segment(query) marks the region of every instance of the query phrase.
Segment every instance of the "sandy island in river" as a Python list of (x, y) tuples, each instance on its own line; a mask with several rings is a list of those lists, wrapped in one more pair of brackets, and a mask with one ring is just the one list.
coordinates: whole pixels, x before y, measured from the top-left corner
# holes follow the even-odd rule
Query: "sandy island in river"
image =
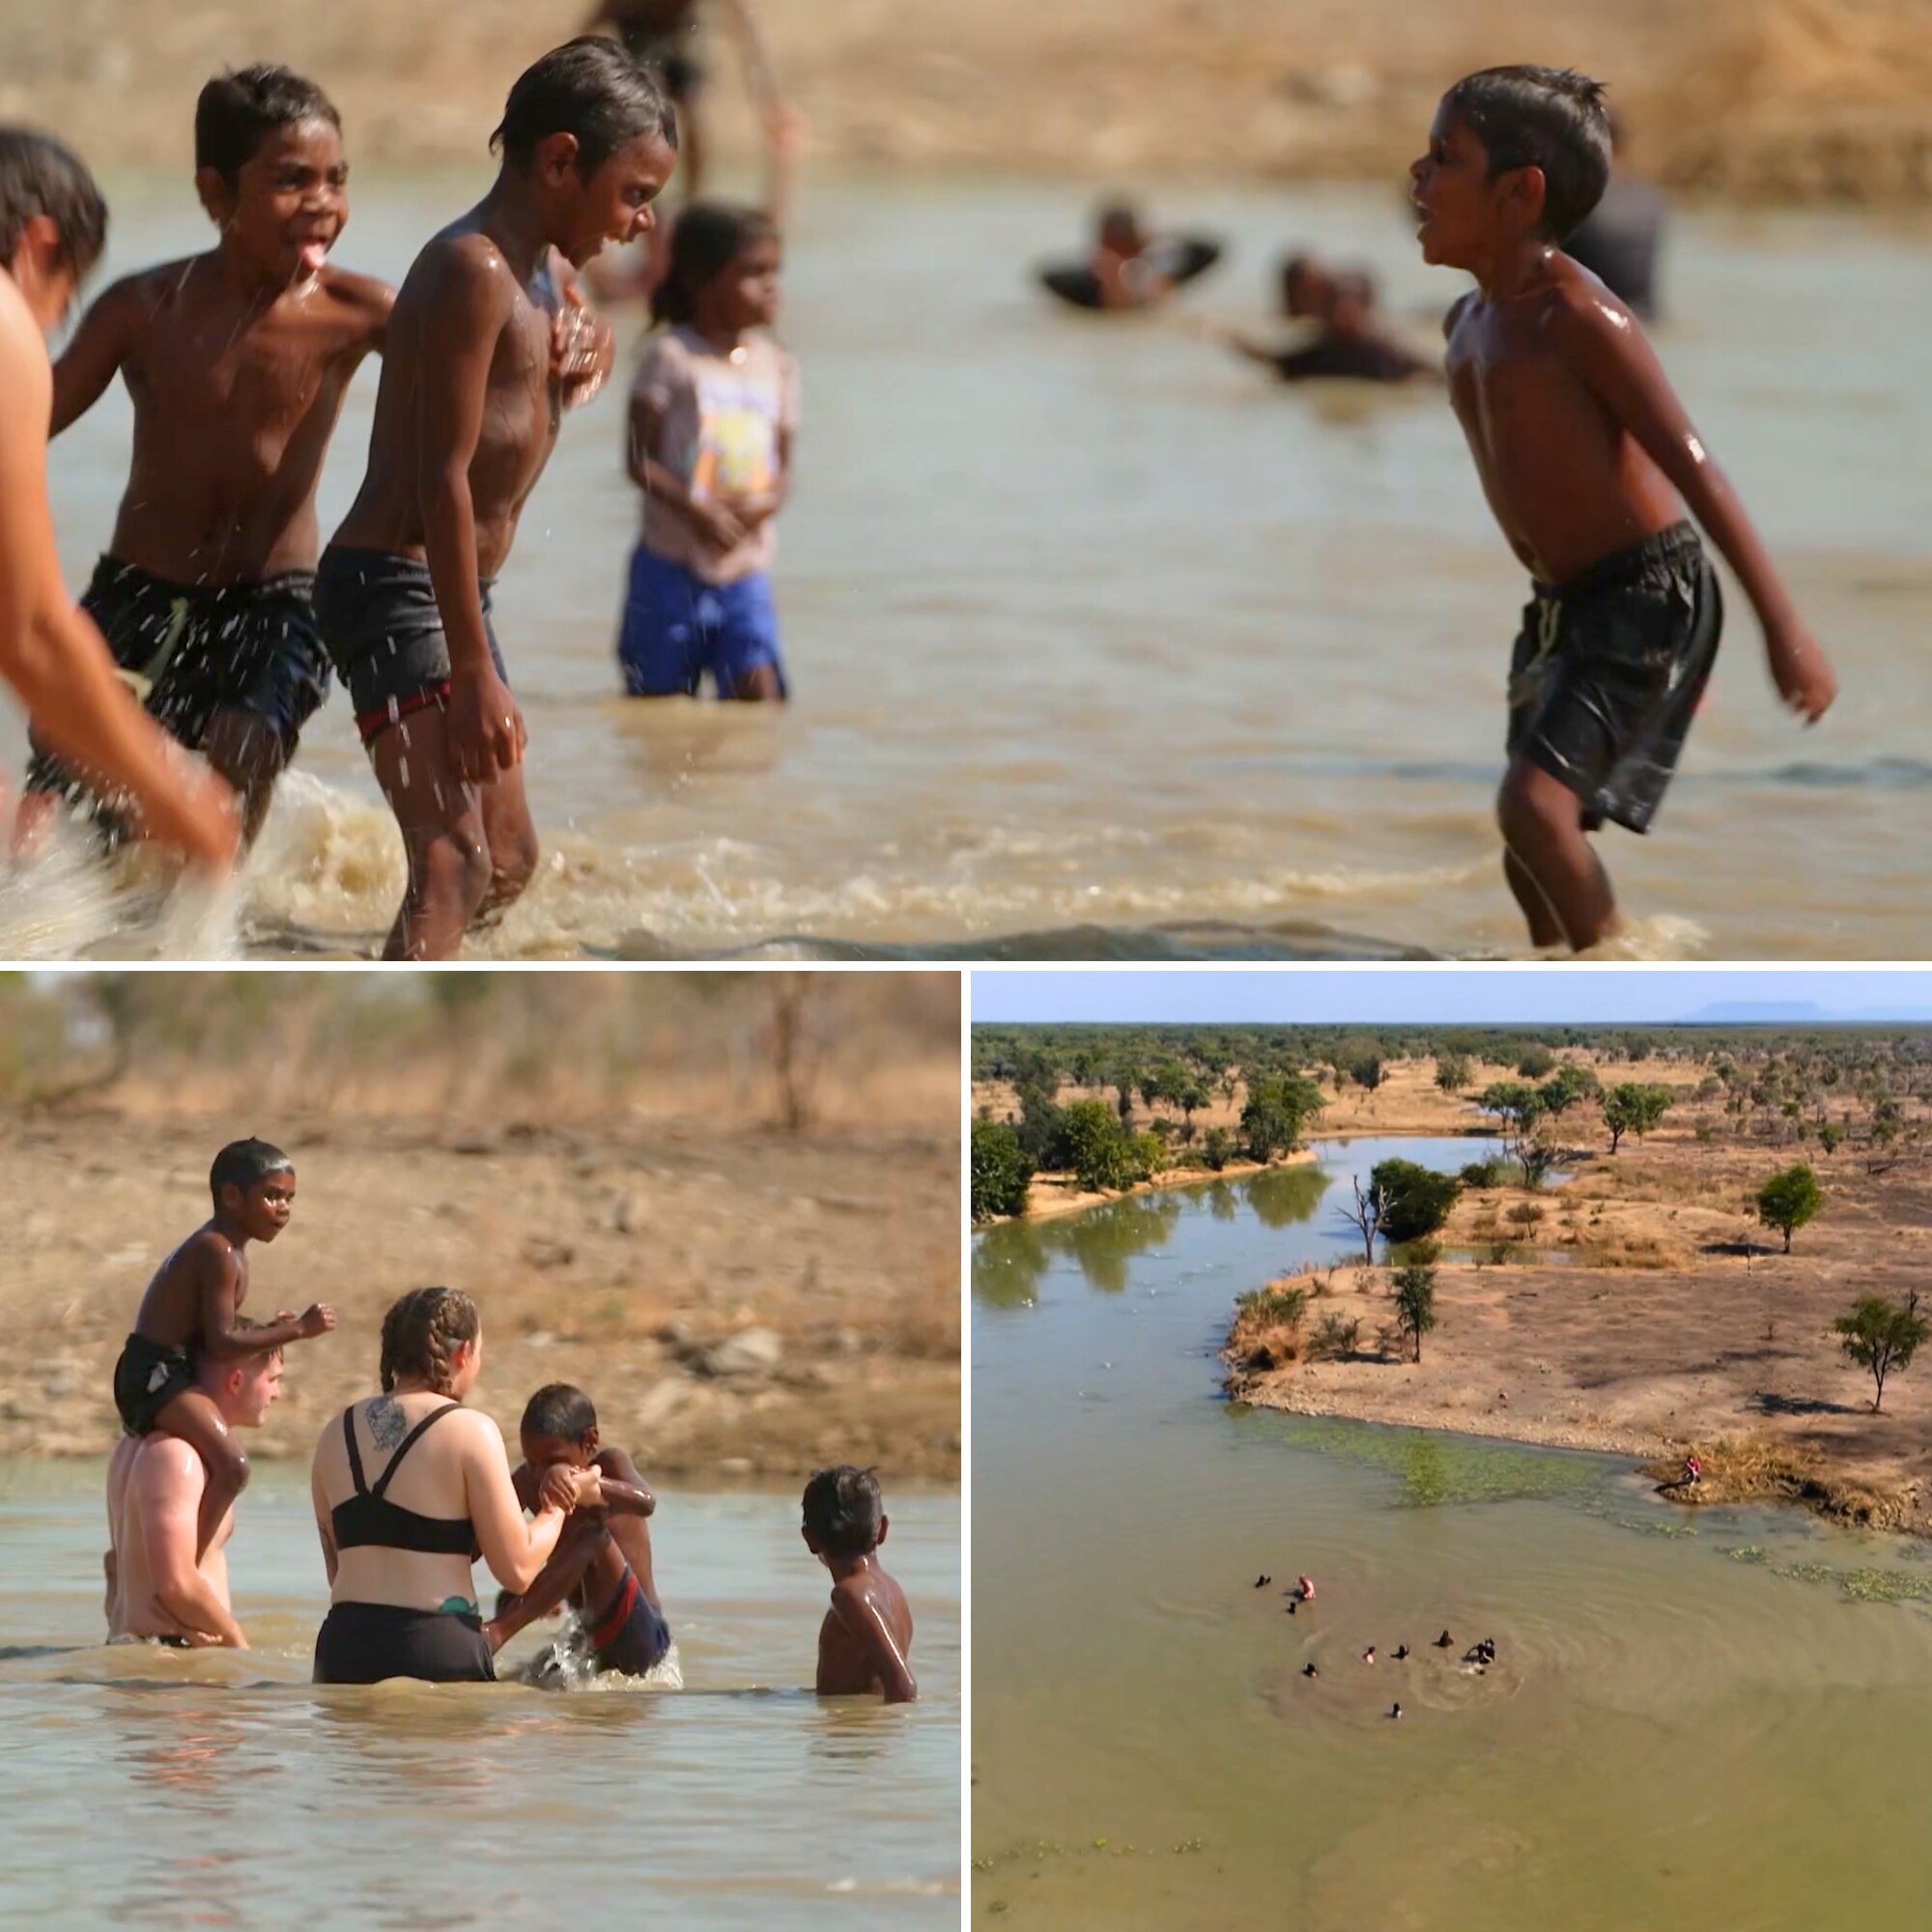
[[(1675, 186), (1731, 198), (1920, 205), (1932, 182), (1932, 3), (1917, 0), (1468, 0), (1434, 9), (1376, 0), (758, 0), (785, 83), (810, 120), (820, 164), (1086, 176), (1164, 200), (1185, 176), (1400, 180), (1444, 86), (1461, 72), (1504, 60), (1572, 62), (1606, 79), (1635, 133), (1635, 160)], [(191, 104), (200, 84), (221, 66), (276, 58), (314, 75), (340, 103), (357, 167), (457, 160), (481, 169), (508, 83), (525, 64), (582, 26), (588, 0), (340, 0), (325, 8), (264, 10), (260, 0), (208, 0), (191, 8), (158, 11), (146, 0), (76, 0), (66, 8), (10, 7), (0, 119), (27, 118), (64, 132), (99, 164), (188, 168)], [(756, 146), (730, 46), (712, 46), (718, 138), (728, 158)]]
[[(1362, 1350), (1354, 1359), (1251, 1369), (1230, 1350), (1229, 1393), (1258, 1406), (1657, 1459), (1661, 1477), (1693, 1445), (1707, 1463), (1700, 1502), (1779, 1495), (1880, 1526), (1932, 1532), (1932, 1353), (1887, 1381), (1882, 1413), (1873, 1414), (1871, 1376), (1844, 1358), (1830, 1326), (1862, 1293), (1932, 1295), (1932, 1161), (1910, 1149), (1888, 1172), (1871, 1175), (1872, 1150), (1851, 1143), (1835, 1151), (1744, 1138), (1720, 1109), (1692, 1097), (1706, 1068), (1666, 1062), (1597, 1063), (1605, 1086), (1636, 1080), (1673, 1087), (1680, 1098), (1660, 1131), (1611, 1156), (1592, 1104), (1564, 1115), (1556, 1139), (1580, 1151), (1567, 1179), (1532, 1195), (1518, 1185), (1466, 1191), (1439, 1237), (1435, 1329), (1425, 1338), (1421, 1364), (1372, 1351), (1389, 1317), (1388, 1267), (1303, 1266), (1286, 1231), (1278, 1285), (1310, 1287), (1309, 1326), (1330, 1312), (1361, 1321)], [(1435, 1088), (1433, 1062), (1392, 1064), (1379, 1090), (1330, 1093), (1313, 1134), (1453, 1135), (1484, 1132), (1470, 1107)], [(1802, 1157), (1815, 1168), (1827, 1197), (1820, 1218), (1798, 1232), (1789, 1257), (1750, 1204), (1768, 1174)], [(1498, 1264), (1455, 1257), (1514, 1236), (1535, 1243), (1530, 1259)], [(1240, 1095), (1196, 1115), (1197, 1127), (1234, 1123)], [(981, 1082), (974, 1095), (1003, 1116), (1011, 1092)], [(1515, 1076), (1509, 1067), (1476, 1065), (1470, 1091)], [(1509, 1219), (1516, 1208), (1540, 1213), (1532, 1227)]]

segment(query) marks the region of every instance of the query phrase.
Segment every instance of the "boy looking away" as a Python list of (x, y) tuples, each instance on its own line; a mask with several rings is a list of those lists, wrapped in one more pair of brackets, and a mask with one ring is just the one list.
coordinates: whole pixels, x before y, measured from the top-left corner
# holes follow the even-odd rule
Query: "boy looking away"
[(1612, 888), (1586, 837), (1609, 818), (1643, 833), (1667, 786), (1714, 661), (1722, 615), (1717, 580), (1685, 508), (1705, 527), (1743, 583), (1762, 625), (1770, 670), (1782, 699), (1809, 723), (1821, 718), (1836, 695), (1832, 669), (1775, 572), (1744, 509), (1699, 438), (1628, 308), (1559, 245), (1601, 197), (1609, 172), (1610, 133), (1600, 84), (1573, 71), (1516, 65), (1466, 75), (1441, 99), (1426, 154), (1410, 169), (1424, 261), (1464, 269), (1478, 283), (1448, 311), (1446, 377), (1492, 514), (1535, 582), (1510, 672), (1509, 766), (1498, 800), (1507, 878), (1537, 946), (1593, 947), (1620, 929)]
[(874, 1471), (841, 1465), (817, 1471), (808, 1483), (803, 1497), (803, 1539), (833, 1577), (832, 1604), (820, 1630), (815, 1689), (819, 1695), (882, 1694), (887, 1703), (912, 1702), (917, 1699), (917, 1686), (908, 1662), (913, 1632), (911, 1613), (899, 1585), (879, 1564), (876, 1553), (890, 1529)]

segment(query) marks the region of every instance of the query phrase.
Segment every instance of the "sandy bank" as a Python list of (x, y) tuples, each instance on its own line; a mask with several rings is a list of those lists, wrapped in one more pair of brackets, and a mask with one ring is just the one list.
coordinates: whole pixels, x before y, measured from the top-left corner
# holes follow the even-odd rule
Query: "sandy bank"
[[(1606, 79), (1636, 132), (1639, 163), (1679, 187), (1734, 198), (1917, 204), (1932, 185), (1932, 9), (1926, 0), (1472, 0), (1426, 10), (1380, 0), (987, 0), (964, 9), (930, 0), (761, 0), (782, 76), (810, 120), (821, 165), (1073, 174), (1156, 195), (1184, 176), (1395, 180), (1418, 149), (1439, 92), (1458, 73), (1501, 60), (1572, 62)], [(485, 160), (484, 144), (517, 71), (582, 23), (586, 0), (340, 0), (330, 9), (267, 10), (256, 0), (221, 0), (166, 13), (138, 0), (78, 0), (56, 10), (4, 0), (8, 61), (0, 81), (0, 117), (28, 117), (65, 131), (100, 163), (186, 168), (193, 92), (218, 66), (273, 57), (314, 74), (338, 98), (358, 165)], [(730, 47), (711, 49), (722, 147), (743, 156), (753, 143)]]
[[(878, 1463), (887, 1479), (957, 1482), (960, 1464), (957, 1134), (852, 1127), (801, 1137), (624, 1116), (594, 1125), (501, 1127), (327, 1117), (276, 1116), (272, 1130), (297, 1159), (300, 1190), (293, 1228), (254, 1260), (250, 1313), (327, 1299), (340, 1310), (336, 1333), (289, 1350), (286, 1394), (249, 1448), (267, 1456), (307, 1456), (317, 1432), (344, 1402), (374, 1388), (380, 1313), (405, 1288), (439, 1280), (474, 1292), (485, 1313), (486, 1369), (476, 1399), (512, 1435), (526, 1394), (546, 1380), (576, 1379), (595, 1398), (604, 1431), (660, 1472), (792, 1478), (832, 1460)], [(214, 1146), (256, 1121), (194, 1123), (68, 1114), (0, 1117), (0, 1225), (9, 1230), (0, 1303), (9, 1340), (0, 1373), (0, 1455), (103, 1455), (119, 1432), (109, 1396), (111, 1370), (140, 1293), (165, 1251), (206, 1216), (205, 1167)], [(772, 1334), (742, 1372), (718, 1374), (717, 1343), (755, 1328)]]
[[(1372, 1351), (1388, 1316), (1388, 1271), (1343, 1265), (1308, 1278), (1310, 1326), (1330, 1311), (1360, 1321), (1362, 1351), (1348, 1360), (1255, 1369), (1228, 1355), (1230, 1394), (1260, 1406), (1656, 1459), (1662, 1477), (1695, 1445), (1710, 1466), (1695, 1502), (1781, 1495), (1858, 1520), (1924, 1533), (1932, 1527), (1932, 1361), (1889, 1379), (1882, 1413), (1873, 1413), (1871, 1378), (1841, 1355), (1830, 1324), (1861, 1294), (1932, 1294), (1932, 1167), (1921, 1154), (1873, 1177), (1862, 1154), (1728, 1141), (1699, 1144), (1688, 1122), (1612, 1158), (1594, 1150), (1567, 1182), (1533, 1197), (1511, 1187), (1465, 1195), (1445, 1231), (1435, 1296), (1439, 1326), (1425, 1338), (1421, 1364)], [(1825, 1210), (1784, 1255), (1749, 1207), (1758, 1182), (1801, 1154), (1812, 1161), (1828, 1196)], [(1528, 1259), (1498, 1264), (1455, 1256), (1487, 1253), (1497, 1238), (1533, 1242)], [(1512, 1220), (1512, 1210), (1534, 1210), (1537, 1222)]]

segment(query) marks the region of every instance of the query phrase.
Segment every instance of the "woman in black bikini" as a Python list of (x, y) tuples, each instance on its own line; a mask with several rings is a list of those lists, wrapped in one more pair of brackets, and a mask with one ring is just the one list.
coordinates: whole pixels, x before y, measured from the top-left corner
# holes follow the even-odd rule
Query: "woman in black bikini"
[(315, 1645), (315, 1682), (368, 1684), (398, 1676), (433, 1681), (492, 1681), (495, 1674), (473, 1592), (472, 1564), (479, 1554), (507, 1590), (526, 1591), (554, 1548), (569, 1509), (580, 1501), (594, 1507), (599, 1487), (596, 1471), (553, 1470), (544, 1479), (535, 1520), (526, 1521), (516, 1493), (500, 1431), (488, 1416), (462, 1406), (481, 1369), (481, 1320), (470, 1296), (446, 1288), (424, 1288), (404, 1295), (386, 1315), (382, 1333), (381, 1396), (354, 1404), (323, 1431), (312, 1464), (312, 1496), (333, 1600)]

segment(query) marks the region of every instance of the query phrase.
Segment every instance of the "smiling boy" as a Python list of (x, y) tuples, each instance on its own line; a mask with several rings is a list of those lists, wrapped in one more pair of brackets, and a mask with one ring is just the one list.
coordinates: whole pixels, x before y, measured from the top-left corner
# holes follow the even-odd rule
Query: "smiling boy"
[(589, 36), (548, 53), (516, 81), (492, 144), (503, 154), (498, 177), (483, 201), (429, 241), (405, 279), (391, 323), (363, 487), (322, 560), (317, 596), (328, 651), (351, 695), (363, 743), (404, 837), (409, 884), (384, 951), (392, 960), (451, 957), (470, 928), (500, 914), (529, 884), (538, 852), (520, 770), (526, 733), (491, 624), (491, 590), (513, 546), (522, 511), (554, 451), (562, 411), (595, 392), (611, 364), (609, 329), (590, 331), (595, 352), (559, 355), (558, 334), (572, 319), (575, 290), (556, 263), (578, 270), (605, 246), (649, 234), (652, 204), (675, 166), (675, 118), (657, 83), (611, 41)]
[[(132, 464), (112, 536), (84, 600), (130, 687), (176, 740), (203, 753), (242, 797), (244, 837), (253, 838), (304, 724), (327, 695), (328, 668), (311, 607), (319, 543), (314, 497), (348, 384), (367, 354), (381, 350), (394, 293), (383, 283), (337, 269), (327, 259), (349, 217), (339, 115), (321, 88), (281, 67), (257, 66), (213, 77), (202, 90), (195, 112), (196, 190), (220, 238), (208, 253), (148, 269), (113, 284), (90, 309), (55, 370), (52, 431), (56, 437), (97, 403), (118, 372), (134, 403)], [(29, 819), (44, 819), (55, 793), (80, 798), (82, 781), (38, 747), (26, 786), (43, 800)]]
[(1478, 283), (1445, 318), (1449, 390), (1494, 517), (1535, 582), (1510, 668), (1508, 767), (1498, 801), (1507, 878), (1537, 945), (1588, 949), (1620, 929), (1612, 889), (1587, 837), (1608, 819), (1644, 833), (1670, 780), (1714, 662), (1722, 618), (1719, 585), (1686, 505), (1737, 574), (1761, 622), (1771, 674), (1783, 701), (1810, 724), (1824, 715), (1837, 689), (1824, 655), (1793, 606), (1745, 512), (1686, 413), (1628, 308), (1559, 245), (1599, 201), (1609, 174), (1610, 131), (1600, 84), (1570, 71), (1517, 65), (1468, 74), (1441, 98), (1426, 154), (1410, 169), (1424, 261), (1466, 270)]

